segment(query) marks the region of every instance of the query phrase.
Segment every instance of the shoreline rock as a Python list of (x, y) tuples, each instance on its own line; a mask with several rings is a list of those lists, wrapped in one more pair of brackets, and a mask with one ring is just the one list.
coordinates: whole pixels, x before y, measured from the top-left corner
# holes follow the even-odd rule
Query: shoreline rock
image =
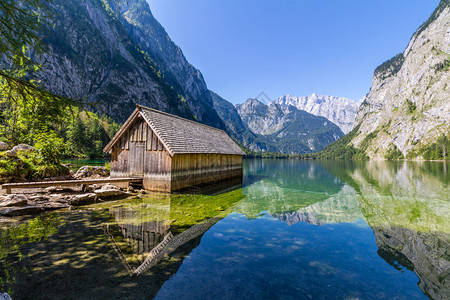
[(12, 298), (6, 293), (1, 293), (0, 291), (0, 300), (12, 300)]
[(10, 223), (11, 220), (6, 218), (21, 216), (31, 216), (48, 211), (56, 210), (93, 204), (99, 201), (126, 199), (137, 194), (125, 191), (116, 186), (110, 184), (106, 184), (102, 186), (96, 185), (94, 192), (82, 192), (78, 189), (58, 188), (49, 188), (34, 193), (26, 194), (18, 194), (0, 195), (0, 223)]
[(105, 167), (99, 166), (82, 166), (84, 167), (80, 167), (74, 175), (73, 177), (77, 178), (78, 179), (89, 177), (106, 177), (110, 175), (109, 171)]
[(28, 153), (36, 151), (34, 150), (36, 149), (32, 146), (25, 144), (20, 144), (15, 146), (10, 150), (17, 153), (21, 151), (24, 152)]
[(0, 151), (4, 151), (9, 149), (9, 145), (7, 143), (0, 141)]

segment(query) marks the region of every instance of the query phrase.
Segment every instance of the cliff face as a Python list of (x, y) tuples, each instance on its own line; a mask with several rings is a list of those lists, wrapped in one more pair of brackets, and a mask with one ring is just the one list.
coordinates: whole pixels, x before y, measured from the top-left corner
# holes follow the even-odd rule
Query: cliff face
[(317, 116), (321, 116), (326, 118), (338, 126), (346, 135), (354, 126), (355, 119), (361, 102), (356, 102), (343, 97), (329, 96), (323, 96), (315, 94), (308, 96), (296, 97), (289, 95), (282, 96), (274, 101), (274, 103), (282, 105), (291, 105), (296, 107), (297, 109), (302, 110)]
[(56, 93), (79, 99), (86, 99), (118, 121), (124, 121), (134, 109), (136, 104), (140, 104), (199, 121), (220, 128), (225, 127), (213, 108), (212, 101), (200, 72), (188, 63), (180, 50), (169, 38), (163, 28), (153, 17), (147, 2), (138, 0), (129, 0), (123, 9), (119, 18), (100, 0), (56, 0), (50, 4), (54, 12), (54, 18), (44, 34), (44, 42), (50, 50), (39, 61), (43, 66), (40, 72), (33, 76), (40, 80), (45, 88)]
[(437, 141), (439, 136), (450, 134), (450, 23), (450, 5), (448, 0), (442, 0), (439, 6), (427, 22), (422, 25), (414, 35), (405, 51), (378, 67), (375, 71), (371, 91), (365, 98), (356, 117), (356, 124), (362, 124), (351, 142), (358, 148), (364, 147), (370, 158), (384, 158), (388, 150), (397, 148), (405, 155)]

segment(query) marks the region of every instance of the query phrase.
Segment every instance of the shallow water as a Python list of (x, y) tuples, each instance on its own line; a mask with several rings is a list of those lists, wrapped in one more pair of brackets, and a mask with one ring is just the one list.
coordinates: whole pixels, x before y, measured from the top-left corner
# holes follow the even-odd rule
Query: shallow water
[[(343, 162), (329, 161), (317, 162), (286, 160), (245, 160), (243, 185), (235, 183), (207, 190), (195, 188), (188, 194), (172, 195), (153, 193), (142, 199), (106, 202), (75, 210), (46, 214), (0, 231), (0, 290), (7, 292), (15, 299), (79, 299), (83, 298), (170, 299), (450, 299), (450, 196), (448, 166), (442, 162)], [(165, 245), (154, 258), (149, 252), (164, 240)]]

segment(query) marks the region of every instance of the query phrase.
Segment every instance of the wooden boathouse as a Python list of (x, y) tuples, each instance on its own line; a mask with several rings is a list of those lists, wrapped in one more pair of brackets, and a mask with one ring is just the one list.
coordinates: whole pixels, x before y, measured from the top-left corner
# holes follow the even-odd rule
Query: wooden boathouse
[(144, 189), (169, 192), (180, 190), (192, 186), (199, 186), (242, 176), (242, 159), (245, 154), (240, 148), (224, 131), (193, 121), (149, 108), (138, 105), (135, 110), (103, 151), (111, 154), (111, 178), (136, 177), (142, 177)]

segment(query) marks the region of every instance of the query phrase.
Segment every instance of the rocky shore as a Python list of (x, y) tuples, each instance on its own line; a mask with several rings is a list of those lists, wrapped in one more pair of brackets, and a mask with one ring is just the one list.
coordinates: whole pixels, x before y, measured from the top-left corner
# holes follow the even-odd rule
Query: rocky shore
[(43, 189), (22, 190), (17, 193), (6, 195), (0, 195), (0, 223), (9, 223), (15, 221), (15, 217), (35, 215), (47, 211), (62, 209), (69, 209), (73, 207), (111, 200), (123, 199), (132, 197), (135, 198), (141, 197), (145, 192), (144, 190), (136, 191), (131, 187), (125, 190), (110, 184), (103, 185), (92, 185), (87, 192), (82, 192), (80, 188), (68, 188), (50, 187)]
[[(0, 223), (14, 223), (19, 218), (30, 216), (53, 210), (64, 209), (70, 209), (73, 207), (92, 204), (98, 202), (113, 200), (123, 199), (132, 197), (137, 198), (145, 194), (145, 190), (135, 191), (131, 186), (126, 190), (107, 183), (100, 185), (94, 184), (89, 186), (88, 190), (83, 192), (81, 187), (63, 187), (51, 186), (46, 188), (20, 189), (14, 190), (13, 194), (0, 194)], [(79, 169), (72, 177), (72, 179), (106, 178), (110, 173), (103, 167), (98, 167), (86, 166)]]

